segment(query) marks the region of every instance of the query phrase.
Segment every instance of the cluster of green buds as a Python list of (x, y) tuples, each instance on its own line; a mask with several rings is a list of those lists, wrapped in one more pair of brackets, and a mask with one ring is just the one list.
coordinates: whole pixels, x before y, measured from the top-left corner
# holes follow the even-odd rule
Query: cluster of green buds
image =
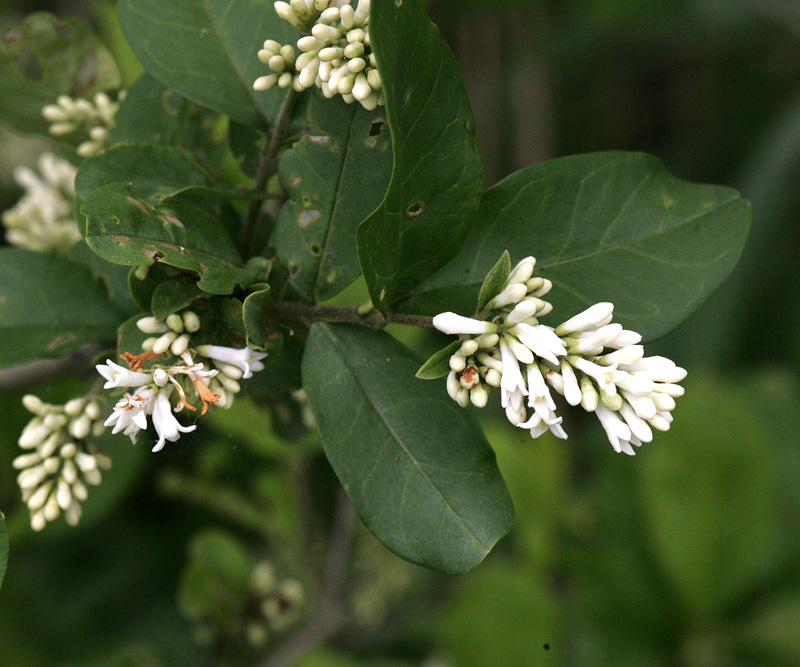
[(92, 100), (80, 98), (76, 99), (65, 95), (58, 96), (56, 103), (45, 106), (42, 110), (42, 114), (51, 124), (49, 131), (55, 136), (82, 133), (88, 137), (77, 148), (78, 154), (83, 157), (95, 155), (104, 151), (110, 146), (109, 130), (115, 125), (115, 117), (120, 104), (124, 99), (126, 91), (120, 91), (115, 102), (104, 92), (97, 93)]
[(302, 584), (294, 578), (279, 579), (272, 564), (268, 561), (261, 561), (254, 566), (250, 580), (250, 593), (255, 602), (251, 607), (256, 611), (247, 623), (246, 630), (249, 643), (254, 646), (261, 646), (268, 642), (271, 635), (283, 632), (297, 621), (304, 601), (304, 592)]
[(68, 524), (77, 526), (82, 513), (80, 503), (88, 497), (87, 485), (99, 485), (102, 480), (101, 469), (107, 470), (111, 463), (109, 458), (91, 448), (89, 438), (101, 436), (105, 429), (101, 419), (102, 411), (97, 401), (84, 397), (75, 398), (62, 405), (47, 404), (34, 395), (25, 395), (23, 405), (35, 416), (24, 429), (18, 441), (19, 446), (28, 452), (17, 457), (12, 465), (20, 471), (17, 481), (22, 491), (22, 498), (31, 512), (31, 525), (34, 531), (41, 531), (48, 522), (53, 522), (63, 515)]
[(381, 80), (370, 44), (369, 26), (370, 0), (360, 0), (355, 10), (348, 0), (291, 0), (290, 3), (280, 1), (275, 3), (275, 11), (303, 34), (296, 44), (299, 56), (292, 45), (282, 45), (271, 39), (266, 40), (258, 55), (259, 59), (273, 70), (273, 74), (260, 77), (254, 82), (254, 89), (261, 91), (268, 90), (276, 85), (283, 88), (292, 87), (299, 92), (316, 85), (326, 98), (340, 94), (348, 104), (357, 101), (369, 111), (384, 103)]

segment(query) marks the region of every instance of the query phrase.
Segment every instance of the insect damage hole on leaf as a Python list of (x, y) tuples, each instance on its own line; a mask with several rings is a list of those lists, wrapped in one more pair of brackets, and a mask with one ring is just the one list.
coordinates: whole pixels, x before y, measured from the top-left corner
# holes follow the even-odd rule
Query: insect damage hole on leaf
[(407, 212), (408, 216), (414, 216), (418, 215), (423, 211), (424, 205), (420, 202), (415, 202), (408, 207)]

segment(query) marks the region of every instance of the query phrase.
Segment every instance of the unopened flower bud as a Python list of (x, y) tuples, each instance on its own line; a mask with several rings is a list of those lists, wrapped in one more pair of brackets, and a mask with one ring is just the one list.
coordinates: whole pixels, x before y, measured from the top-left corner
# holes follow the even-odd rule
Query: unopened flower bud
[(505, 306), (519, 303), (527, 295), (527, 290), (524, 284), (516, 283), (507, 286), (503, 291), (488, 303), (488, 309), (498, 309)]
[(458, 391), (455, 399), (457, 403), (460, 407), (465, 408), (470, 404), (470, 390), (461, 387)]
[(176, 333), (172, 331), (169, 331), (157, 339), (153, 346), (152, 350), (154, 354), (162, 354), (166, 352), (177, 337)]
[(137, 320), (137, 328), (144, 333), (150, 334), (163, 333), (167, 332), (168, 328), (166, 324), (153, 317), (145, 317)]
[(482, 385), (478, 385), (470, 390), (470, 400), (475, 407), (482, 408), (487, 405), (489, 393), (487, 389)]
[(86, 415), (82, 415), (74, 420), (69, 424), (69, 433), (78, 440), (86, 438), (89, 434), (91, 429), (91, 421)]
[(167, 373), (164, 369), (158, 368), (153, 373), (153, 382), (159, 387), (164, 387), (167, 383), (169, 381), (169, 377)]

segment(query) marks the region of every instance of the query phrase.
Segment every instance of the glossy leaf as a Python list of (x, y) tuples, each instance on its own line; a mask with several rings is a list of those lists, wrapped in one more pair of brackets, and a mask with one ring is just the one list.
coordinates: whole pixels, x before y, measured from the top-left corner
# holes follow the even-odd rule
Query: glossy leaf
[(437, 379), (449, 374), (450, 370), (449, 361), (451, 357), (462, 345), (462, 341), (457, 340), (433, 355), (422, 365), (416, 373), (416, 377), (420, 379), (427, 380)]
[[(270, 293), (269, 285), (264, 284), (263, 288), (247, 296), (243, 303), (243, 321), (246, 334), (247, 346), (255, 350), (268, 352), (272, 355), (279, 352), (282, 340), (282, 335), (270, 322), (270, 318), (266, 308), (272, 297)], [(274, 357), (270, 362), (275, 361)]]
[(129, 90), (115, 117), (115, 125), (110, 132), (113, 143), (142, 143), (158, 145), (173, 145), (177, 132), (178, 116), (182, 113), (187, 102), (185, 98), (166, 87), (145, 72)]
[(41, 253), (12, 248), (1, 248), (0, 253), (0, 367), (20, 364), (37, 359), (59, 357), (87, 343), (113, 341), (121, 316), (111, 304), (99, 281), (95, 280), (87, 268), (60, 258)]
[(78, 98), (90, 98), (97, 92), (119, 88), (120, 76), (112, 56), (86, 23), (78, 19), (59, 19), (48, 13), (36, 13), (29, 16), (21, 23), (8, 29), (0, 40), (0, 119), (21, 132), (47, 134), (50, 123), (41, 115), (44, 105), (54, 104), (60, 94)]
[(305, 132), (298, 142), (281, 157), (279, 174), (282, 185), (290, 198), (282, 208), (273, 236), (273, 243), (281, 260), (290, 269), (292, 285), (307, 298), (317, 301), (329, 299), (353, 282), (361, 273), (355, 244), (356, 232), (359, 225), (380, 203), (391, 176), (392, 162), (389, 133), (382, 107), (370, 113), (359, 104), (347, 104), (338, 97), (328, 100), (316, 93), (307, 107)]
[(395, 297), (408, 292), (458, 254), (479, 204), (483, 167), (475, 142), (475, 124), (455, 58), (436, 27), (428, 18), (422, 0), (373, 0), (371, 7), (370, 34), (383, 84), (388, 122), (391, 130), (394, 165), (391, 183), (382, 204), (358, 229), (358, 253), (373, 303), (385, 314)]
[(285, 43), (298, 39), (296, 31), (276, 15), (271, 2), (264, 0), (174, 0), (168, 3), (157, 0), (121, 0), (118, 6), (119, 16), (124, 32), (138, 58), (153, 77), (187, 98), (250, 126), (262, 127), (275, 116), (285, 92), (277, 88), (266, 92), (257, 92), (252, 88), (255, 79), (271, 71), (256, 58), (266, 38)]
[(663, 335), (686, 319), (724, 281), (737, 262), (745, 242), (751, 218), (750, 204), (731, 188), (688, 183), (672, 176), (657, 158), (639, 153), (607, 152), (571, 156), (534, 165), (512, 175), (484, 193), (479, 214), (459, 256), (407, 296), (399, 310), (429, 315), (448, 310), (470, 315), (482, 280), (498, 255), (508, 248), (516, 261), (530, 254), (537, 258), (536, 274), (551, 279), (555, 288), (546, 298), (554, 304), (554, 317), (561, 321), (599, 301), (614, 302), (616, 320), (652, 339)]
[(9, 548), (8, 536), (5, 522), (5, 518), (2, 512), (0, 512), (0, 589), (2, 589), (2, 584), (7, 567)]
[(498, 261), (487, 274), (481, 286), (478, 297), (477, 313), (482, 312), (489, 302), (502, 291), (509, 276), (511, 269), (510, 253), (506, 249)]
[(328, 459), (365, 524), (388, 548), (407, 560), (452, 574), (465, 573), (478, 565), (501, 537), (509, 530), (514, 515), (511, 501), (496, 465), (495, 457), (476, 421), (449, 399), (441, 383), (426, 383), (413, 377), (419, 363), (413, 353), (387, 334), (353, 326), (317, 323), (311, 329), (303, 362), (303, 381)]
[(120, 183), (129, 186), (131, 196), (145, 199), (150, 205), (158, 205), (166, 198), (177, 194), (193, 186), (205, 186), (210, 184), (208, 177), (197, 165), (190, 153), (174, 147), (142, 144), (122, 144), (114, 146), (103, 154), (83, 160), (76, 177), (76, 192), (78, 197), (84, 199), (97, 189), (107, 184)]
[(131, 188), (120, 183), (113, 183), (93, 191), (82, 204), (81, 211), (87, 218), (87, 243), (98, 254), (109, 261), (129, 266), (149, 265), (157, 261), (175, 267), (197, 272), (201, 276), (197, 287), (213, 294), (231, 294), (236, 284), (246, 288), (258, 274), (258, 268), (244, 268), (227, 230), (219, 220), (202, 209), (180, 202), (172, 202), (155, 207), (132, 195)]

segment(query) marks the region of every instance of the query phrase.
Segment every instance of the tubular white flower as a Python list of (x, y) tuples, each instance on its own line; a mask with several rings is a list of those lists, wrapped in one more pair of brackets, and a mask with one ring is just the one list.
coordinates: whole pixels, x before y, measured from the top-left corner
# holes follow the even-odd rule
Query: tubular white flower
[(110, 360), (108, 360), (105, 365), (96, 365), (96, 370), (107, 380), (103, 388), (108, 389), (122, 387), (134, 387), (149, 384), (151, 380), (151, 374), (136, 371), (132, 371), (117, 364)]
[(242, 377), (245, 379), (252, 377), (252, 373), (263, 370), (264, 366), (261, 360), (269, 355), (264, 352), (258, 352), (246, 347), (241, 349), (212, 345), (202, 345), (197, 348), (198, 354), (205, 357), (232, 365), (241, 369), (243, 373)]
[(168, 392), (162, 390), (157, 393), (153, 402), (152, 417), (153, 424), (159, 438), (152, 450), (154, 452), (160, 451), (164, 446), (166, 441), (175, 442), (180, 438), (180, 434), (194, 431), (197, 425), (192, 425), (187, 427), (180, 424), (173, 414), (169, 398)]
[(475, 335), (486, 334), (491, 334), (496, 332), (497, 326), (488, 322), (462, 316), (452, 312), (445, 312), (437, 315), (432, 319), (433, 326), (444, 333), (452, 335), (459, 334)]
[(517, 360), (513, 353), (503, 339), (500, 343), (502, 370), (501, 386), (501, 404), (503, 408), (507, 407), (512, 396), (519, 392), (520, 396), (529, 394)]
[(602, 404), (599, 404), (595, 412), (602, 425), (613, 448), (619, 453), (625, 453), (631, 455), (635, 454), (630, 442), (639, 443), (632, 433), (628, 425), (621, 419), (617, 413), (612, 411)]
[(537, 356), (548, 361), (557, 367), (559, 364), (558, 357), (566, 355), (566, 347), (563, 341), (554, 333), (553, 329), (544, 325), (539, 325), (533, 326), (525, 323), (521, 323), (514, 326), (510, 331), (527, 347)]
[(151, 387), (141, 387), (133, 394), (125, 394), (114, 407), (112, 413), (104, 422), (105, 426), (113, 426), (112, 433), (115, 434), (122, 431), (134, 442), (139, 430), (147, 430), (147, 415), (152, 412), (153, 402), (157, 391)]
[(567, 361), (562, 361), (560, 366), (564, 387), (564, 395), (568, 403), (573, 406), (580, 404), (582, 399), (582, 392), (576, 376), (572, 367)]
[(556, 333), (560, 335), (582, 331), (594, 331), (611, 322), (614, 307), (612, 303), (608, 302), (601, 302), (590, 307), (569, 319), (555, 329)]
[(499, 309), (506, 306), (519, 303), (527, 294), (527, 288), (525, 284), (515, 283), (506, 286), (497, 296), (492, 299), (488, 305), (489, 309)]

